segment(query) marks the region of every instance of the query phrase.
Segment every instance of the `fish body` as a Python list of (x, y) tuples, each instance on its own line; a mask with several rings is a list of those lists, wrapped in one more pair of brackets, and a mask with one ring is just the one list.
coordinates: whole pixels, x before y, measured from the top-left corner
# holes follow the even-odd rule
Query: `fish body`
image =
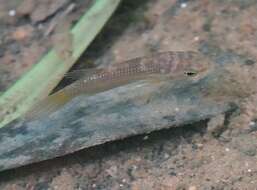
[(103, 69), (89, 69), (92, 71), (83, 70), (76, 72), (72, 72), (66, 76), (73, 78), (79, 77), (81, 78), (69, 86), (61, 90), (70, 96), (76, 96), (82, 93), (86, 94), (91, 95), (101, 92), (124, 85), (140, 80), (144, 80), (150, 78), (159, 78), (175, 79), (184, 76), (188, 77), (190, 74), (197, 75), (205, 71), (209, 68), (208, 61), (202, 57), (199, 53), (193, 52), (165, 52), (161, 53), (157, 53), (150, 56), (136, 58), (119, 64), (115, 64)]
[(43, 113), (48, 114), (51, 112), (55, 111), (75, 97), (82, 94), (88, 95), (92, 95), (131, 83), (141, 80), (154, 79), (168, 80), (169, 79), (175, 79), (183, 77), (189, 77), (196, 76), (208, 70), (210, 63), (202, 54), (195, 52), (164, 52), (152, 54), (151, 56), (135, 58), (119, 64), (114, 64), (105, 68), (75, 71), (67, 74), (67, 77), (80, 79), (70, 85), (51, 95), (34, 106), (28, 115), (33, 118), (43, 114)]

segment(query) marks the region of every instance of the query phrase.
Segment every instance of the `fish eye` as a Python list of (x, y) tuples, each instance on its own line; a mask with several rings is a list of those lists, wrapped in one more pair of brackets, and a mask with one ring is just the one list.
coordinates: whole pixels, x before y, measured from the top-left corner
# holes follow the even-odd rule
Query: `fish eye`
[(186, 71), (183, 73), (187, 76), (190, 76), (191, 77), (196, 75), (198, 73), (195, 71)]

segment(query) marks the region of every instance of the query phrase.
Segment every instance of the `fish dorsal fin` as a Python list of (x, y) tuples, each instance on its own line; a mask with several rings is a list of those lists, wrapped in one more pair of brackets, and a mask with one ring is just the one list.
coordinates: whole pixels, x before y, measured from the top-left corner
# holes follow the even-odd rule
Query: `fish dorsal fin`
[(141, 64), (145, 62), (151, 63), (152, 61), (152, 60), (156, 59), (156, 55), (158, 57), (162, 55), (173, 53), (174, 52), (161, 52), (163, 53), (158, 53), (152, 54), (147, 56), (137, 57), (123, 61), (124, 62), (115, 62), (105, 68), (96, 68), (82, 69), (74, 70), (65, 74), (65, 78), (77, 80), (83, 78), (89, 77), (93, 75), (101, 74), (109, 71), (113, 71), (121, 69), (137, 67)]
[(99, 74), (105, 71), (103, 68), (92, 68), (88, 69), (84, 69), (74, 70), (65, 74), (64, 77), (70, 79), (77, 80), (82, 78), (86, 78), (91, 76), (94, 75)]
[(146, 56), (142, 56), (144, 57), (138, 57), (126, 60), (127, 61), (119, 62), (115, 62), (105, 68), (98, 68), (80, 69), (74, 70), (69, 72), (64, 75), (65, 78), (76, 80), (83, 78), (85, 78), (90, 77), (90, 76), (104, 73), (108, 71), (113, 71), (118, 70), (122, 68), (135, 67), (139, 65), (143, 61), (146, 59), (150, 59), (155, 57), (151, 56), (153, 57)]

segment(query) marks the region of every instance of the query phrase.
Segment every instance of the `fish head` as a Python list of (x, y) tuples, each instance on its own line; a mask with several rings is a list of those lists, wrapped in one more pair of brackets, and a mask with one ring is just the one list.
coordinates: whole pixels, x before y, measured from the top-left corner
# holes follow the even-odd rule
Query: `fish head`
[(178, 69), (180, 69), (179, 72), (184, 75), (188, 77), (196, 77), (201, 76), (207, 73), (213, 68), (213, 64), (207, 57), (200, 53), (196, 52), (187, 52), (187, 54), (182, 57), (179, 62), (180, 65)]
[(198, 52), (188, 51), (184, 51), (186, 52), (170, 52), (170, 54), (163, 55), (162, 59), (162, 62), (160, 62), (161, 66), (162, 73), (167, 74), (173, 78), (178, 77), (197, 78), (201, 76), (205, 76), (208, 71), (210, 71), (213, 66), (213, 64), (207, 57), (202, 54)]

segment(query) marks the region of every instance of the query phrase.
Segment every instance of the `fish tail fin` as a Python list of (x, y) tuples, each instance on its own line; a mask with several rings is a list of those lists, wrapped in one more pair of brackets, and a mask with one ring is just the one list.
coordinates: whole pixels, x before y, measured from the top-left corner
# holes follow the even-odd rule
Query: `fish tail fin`
[(28, 111), (25, 115), (25, 119), (28, 120), (36, 120), (40, 118), (45, 117), (56, 111), (61, 107), (65, 105), (66, 103), (72, 99), (72, 96), (64, 91), (61, 90), (61, 91), (55, 93), (47, 97), (41, 101), (40, 101), (33, 106), (31, 110)]

